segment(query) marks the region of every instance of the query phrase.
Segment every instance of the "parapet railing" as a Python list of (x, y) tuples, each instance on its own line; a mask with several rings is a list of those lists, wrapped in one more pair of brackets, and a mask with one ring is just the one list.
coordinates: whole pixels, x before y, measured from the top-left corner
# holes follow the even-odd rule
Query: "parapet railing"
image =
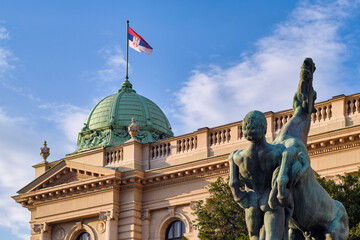
[[(185, 156), (187, 154), (195, 154), (199, 152), (207, 152), (207, 156), (215, 156), (218, 154), (222, 154), (224, 150), (220, 150), (225, 146), (230, 146), (226, 149), (237, 149), (239, 145), (244, 146), (247, 144), (243, 136), (242, 127), (242, 121), (232, 123), (212, 128), (203, 128), (191, 133), (162, 140), (149, 144), (148, 160), (169, 159)], [(317, 112), (312, 114), (312, 123), (309, 135), (313, 134), (317, 134), (350, 126), (360, 124), (360, 93), (348, 96), (342, 95), (336, 96), (326, 101), (315, 104)], [(268, 140), (274, 139), (277, 135), (282, 126), (286, 124), (293, 115), (293, 110), (287, 110), (274, 113), (270, 112), (264, 113), (268, 123), (266, 136)], [(121, 145), (114, 148), (106, 149), (104, 159), (105, 165), (110, 165), (117, 164), (123, 160), (124, 151)]]
[(346, 97), (345, 102), (345, 111), (346, 115), (352, 115), (359, 114), (360, 112), (360, 94), (357, 94), (353, 95)]
[(156, 142), (152, 144), (150, 148), (150, 158), (152, 159), (164, 157), (167, 157), (171, 155), (171, 143), (169, 142), (162, 142), (158, 143)]
[(110, 148), (105, 150), (104, 161), (104, 165), (105, 165), (109, 166), (118, 164), (122, 161), (124, 160), (124, 151), (122, 146), (121, 145), (116, 147)]
[(315, 105), (317, 111), (316, 113), (312, 113), (312, 122), (314, 123), (318, 122), (322, 122), (331, 120), (332, 116), (332, 106), (331, 102), (323, 102)]
[(293, 115), (293, 111), (291, 110), (287, 110), (282, 112), (274, 113), (273, 118), (272, 127), (274, 132), (278, 132), (287, 122)]
[(228, 143), (231, 139), (231, 128), (229, 127), (223, 127), (225, 128), (215, 129), (211, 129), (209, 132), (209, 146), (215, 145), (224, 144)]

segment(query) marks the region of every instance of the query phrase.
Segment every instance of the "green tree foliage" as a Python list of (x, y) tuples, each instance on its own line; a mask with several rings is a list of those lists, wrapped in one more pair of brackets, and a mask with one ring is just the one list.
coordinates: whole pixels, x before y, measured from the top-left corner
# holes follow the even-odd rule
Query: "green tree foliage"
[[(212, 183), (207, 187), (210, 194), (210, 197), (204, 201), (199, 201), (197, 204), (197, 208), (194, 213), (198, 217), (194, 222), (194, 227), (200, 231), (198, 236), (200, 239), (239, 240), (248, 239), (245, 221), (244, 211), (234, 200), (230, 189), (227, 183), (224, 179), (219, 177), (216, 182)], [(348, 240), (356, 240), (360, 239), (360, 169), (356, 172), (337, 176), (338, 180), (328, 180), (316, 174), (318, 181), (333, 199), (340, 201), (345, 207), (349, 217), (350, 234)]]
[(210, 194), (210, 197), (204, 201), (200, 201), (197, 203), (197, 207), (194, 213), (198, 218), (194, 221), (194, 227), (200, 231), (198, 237), (201, 239), (224, 240), (243, 240), (248, 239), (246, 227), (244, 210), (233, 200), (232, 194), (227, 182), (223, 178), (219, 177), (216, 181), (212, 183), (207, 187)]
[(346, 209), (349, 219), (350, 234), (348, 240), (356, 240), (360, 239), (360, 169), (356, 172), (352, 173), (348, 173), (344, 175), (339, 175), (337, 176), (339, 180), (336, 181), (332, 180), (327, 180), (324, 178), (322, 178), (317, 175), (317, 179), (318, 181), (330, 195), (334, 199), (338, 200), (343, 204)]

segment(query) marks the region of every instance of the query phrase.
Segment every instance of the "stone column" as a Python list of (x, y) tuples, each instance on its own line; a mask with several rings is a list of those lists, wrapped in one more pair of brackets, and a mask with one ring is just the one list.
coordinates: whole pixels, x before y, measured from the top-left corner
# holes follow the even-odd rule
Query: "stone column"
[(145, 227), (145, 231), (143, 231), (143, 235), (144, 234), (146, 235), (142, 238), (148, 240), (150, 239), (150, 220), (151, 216), (150, 214), (150, 210), (147, 209), (142, 212), (142, 220), (145, 224), (143, 226), (143, 230)]
[(113, 210), (109, 211), (104, 211), (100, 212), (99, 219), (106, 222), (105, 239), (108, 240), (117, 239), (117, 229), (118, 231), (117, 225), (117, 221), (118, 219), (117, 214), (118, 213)]
[(39, 224), (34, 224), (33, 231), (40, 234), (40, 240), (51, 240), (51, 227), (46, 223), (43, 223)]

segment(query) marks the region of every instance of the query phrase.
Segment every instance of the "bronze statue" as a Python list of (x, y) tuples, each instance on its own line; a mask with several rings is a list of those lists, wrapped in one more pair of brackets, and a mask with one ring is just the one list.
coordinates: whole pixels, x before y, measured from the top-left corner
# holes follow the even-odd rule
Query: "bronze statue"
[[(238, 204), (245, 209), (246, 221), (249, 234), (251, 240), (260, 239), (272, 239), (276, 240), (289, 238), (293, 240), (303, 239), (336, 240), (347, 239), (349, 230), (348, 225), (348, 219), (345, 209), (341, 203), (332, 199), (316, 180), (310, 162), (307, 151), (306, 144), (311, 121), (311, 113), (316, 112), (314, 105), (316, 94), (312, 86), (313, 74), (316, 68), (311, 58), (306, 58), (301, 69), (299, 86), (293, 100), (294, 115), (282, 128), (277, 138), (270, 144), (265, 141), (266, 125), (266, 119), (261, 112), (255, 111), (248, 113), (245, 117), (242, 126), (245, 138), (251, 142), (250, 146), (245, 150), (232, 152), (229, 157), (230, 169), (230, 176), (229, 185)], [(239, 190), (239, 177), (243, 178), (245, 185), (245, 190)], [(259, 233), (264, 224), (264, 233)]]

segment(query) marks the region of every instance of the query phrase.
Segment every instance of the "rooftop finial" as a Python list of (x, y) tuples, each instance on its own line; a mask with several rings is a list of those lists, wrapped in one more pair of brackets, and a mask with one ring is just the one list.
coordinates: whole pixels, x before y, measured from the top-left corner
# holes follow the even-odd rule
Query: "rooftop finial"
[(136, 92), (132, 89), (132, 85), (128, 79), (126, 78), (124, 82), (121, 85), (121, 89), (117, 92)]
[(45, 140), (44, 143), (43, 147), (40, 148), (40, 155), (43, 157), (44, 161), (45, 163), (47, 158), (50, 154), (50, 148), (47, 147), (47, 143)]

